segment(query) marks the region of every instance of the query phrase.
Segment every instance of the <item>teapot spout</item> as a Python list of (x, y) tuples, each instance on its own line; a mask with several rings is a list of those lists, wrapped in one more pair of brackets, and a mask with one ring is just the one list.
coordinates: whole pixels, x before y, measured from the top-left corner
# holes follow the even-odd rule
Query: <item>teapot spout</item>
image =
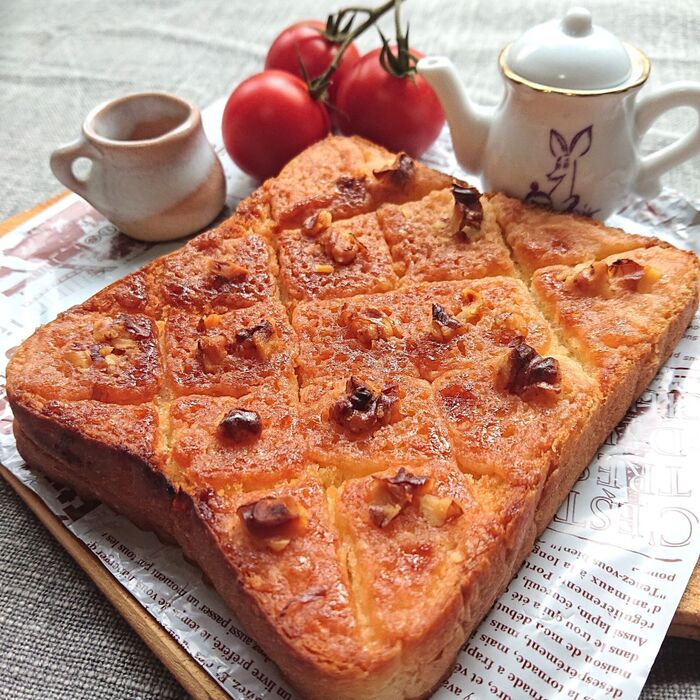
[(449, 125), (455, 153), (458, 161), (465, 170), (477, 175), (481, 172), (483, 163), (483, 154), (494, 110), (475, 105), (470, 101), (453, 63), (447, 57), (426, 57), (419, 60), (417, 67), (418, 73), (423, 76), (435, 91), (441, 103)]

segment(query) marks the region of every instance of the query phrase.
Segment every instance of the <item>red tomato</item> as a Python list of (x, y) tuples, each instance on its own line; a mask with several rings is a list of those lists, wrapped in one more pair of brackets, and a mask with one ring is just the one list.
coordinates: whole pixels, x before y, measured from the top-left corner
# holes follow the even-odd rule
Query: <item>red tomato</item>
[[(283, 30), (274, 41), (268, 52), (265, 63), (265, 68), (283, 70), (303, 78), (302, 63), (309, 79), (314, 79), (323, 73), (337, 54), (340, 45), (331, 42), (316, 30), (325, 29), (325, 24), (317, 20), (306, 20), (292, 25)], [(335, 102), (338, 87), (344, 78), (361, 58), (355, 45), (351, 43), (346, 50), (337, 68), (332, 76), (328, 92), (328, 96), (331, 103)]]
[[(377, 48), (364, 55), (340, 85), (336, 103), (338, 110), (336, 117), (342, 131), (347, 134), (357, 134), (376, 142), (393, 151), (404, 151), (413, 157), (418, 157), (434, 142), (441, 130), (445, 120), (439, 100), (430, 85), (419, 75), (414, 75), (415, 79), (394, 77), (383, 68), (379, 59), (381, 49)], [(412, 51), (417, 57), (423, 57), (418, 51)]]
[(326, 136), (330, 131), (330, 122), (327, 110), (322, 103), (311, 98), (306, 85), (302, 80), (285, 72), (269, 69), (244, 80), (231, 94), (224, 109), (222, 124), (222, 132), (225, 147), (234, 162), (248, 174), (260, 180), (277, 175), (285, 164), (304, 149)]

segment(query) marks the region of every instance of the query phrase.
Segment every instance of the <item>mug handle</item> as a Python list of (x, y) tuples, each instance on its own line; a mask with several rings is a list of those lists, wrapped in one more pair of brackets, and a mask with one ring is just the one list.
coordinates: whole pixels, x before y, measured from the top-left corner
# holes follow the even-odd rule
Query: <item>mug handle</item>
[(700, 82), (680, 81), (668, 85), (640, 100), (635, 112), (635, 123), (640, 140), (659, 116), (672, 109), (680, 107), (690, 107), (695, 111), (697, 119), (695, 127), (671, 144), (641, 159), (639, 171), (633, 188), (643, 198), (652, 198), (661, 191), (660, 176), (664, 173), (700, 152)]
[(75, 141), (64, 145), (53, 151), (50, 157), (50, 167), (54, 175), (62, 184), (89, 201), (90, 177), (83, 180), (76, 177), (73, 172), (73, 164), (79, 158), (83, 157), (93, 161), (99, 156), (97, 150), (82, 137)]

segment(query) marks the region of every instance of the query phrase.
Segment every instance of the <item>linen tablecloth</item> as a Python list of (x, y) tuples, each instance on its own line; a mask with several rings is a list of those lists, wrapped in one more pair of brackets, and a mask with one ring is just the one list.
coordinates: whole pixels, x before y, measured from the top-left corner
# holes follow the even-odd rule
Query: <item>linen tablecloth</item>
[[(324, 16), (342, 5), (323, 1), (185, 0), (164, 2), (75, 0), (0, 0), (0, 167), (3, 178), (0, 219), (16, 214), (62, 190), (48, 168), (48, 155), (56, 145), (76, 137), (85, 114), (99, 102), (132, 91), (165, 88), (204, 106), (229, 90), (247, 76), (261, 69), (267, 47), (278, 31), (294, 20)], [(0, 478), (0, 698), (185, 698), (186, 694), (7, 485)], [(426, 53), (441, 53), (453, 58), (474, 99), (493, 104), (502, 90), (496, 62), (498, 50), (526, 28), (564, 12), (571, 3), (444, 0), (408, 0), (404, 9), (414, 46)], [(632, 2), (587, 2), (596, 22), (646, 51), (653, 63), (647, 91), (678, 79), (700, 79), (700, 2), (639, 0)], [(700, 643), (670, 638), (664, 644), (642, 696), (646, 700), (678, 698), (700, 699)], [(644, 142), (652, 149), (669, 142), (694, 124), (687, 111), (678, 110), (660, 120)], [(665, 176), (664, 183), (696, 198), (700, 197), (700, 157)], [(375, 34), (359, 40), (364, 49), (379, 44)], [(390, 33), (391, 21), (383, 23)]]

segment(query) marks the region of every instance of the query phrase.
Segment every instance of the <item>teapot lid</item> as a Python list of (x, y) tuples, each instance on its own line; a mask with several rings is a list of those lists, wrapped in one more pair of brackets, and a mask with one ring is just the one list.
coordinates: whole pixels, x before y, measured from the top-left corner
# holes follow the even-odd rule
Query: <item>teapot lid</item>
[(609, 31), (593, 24), (591, 13), (583, 7), (573, 7), (560, 19), (554, 19), (535, 26), (525, 32), (509, 47), (507, 57), (508, 68), (522, 78), (541, 85), (560, 89), (579, 90), (602, 90), (619, 86), (630, 78), (632, 71), (632, 62), (628, 51), (622, 41)]

